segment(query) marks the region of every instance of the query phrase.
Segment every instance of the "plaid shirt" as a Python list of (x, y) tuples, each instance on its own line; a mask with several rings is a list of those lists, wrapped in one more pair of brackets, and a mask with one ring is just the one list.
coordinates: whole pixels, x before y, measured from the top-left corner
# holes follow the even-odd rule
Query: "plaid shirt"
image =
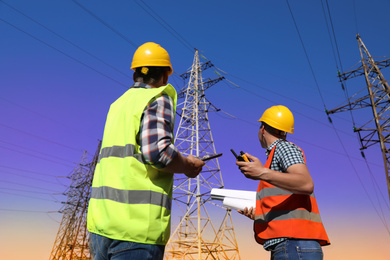
[[(282, 172), (286, 172), (287, 168), (295, 164), (305, 164), (304, 158), (301, 149), (296, 146), (296, 145), (282, 139), (279, 139), (274, 142), (266, 149), (267, 158), (275, 145), (277, 145), (274, 154), (270, 167), (271, 170)], [(263, 245), (265, 250), (271, 250), (271, 247), (275, 245), (288, 239), (288, 238), (283, 237), (281, 238), (276, 238), (267, 240)]]
[[(143, 113), (141, 119), (141, 123), (139, 135), (137, 137), (137, 143), (140, 144), (140, 149), (145, 161), (154, 167), (160, 169), (166, 167), (177, 154), (178, 150), (173, 144), (174, 116), (173, 101), (171, 97), (165, 93), (161, 93), (161, 95), (150, 100)], [(153, 87), (143, 83), (137, 82), (131, 87), (136, 88), (144, 88), (149, 89)]]

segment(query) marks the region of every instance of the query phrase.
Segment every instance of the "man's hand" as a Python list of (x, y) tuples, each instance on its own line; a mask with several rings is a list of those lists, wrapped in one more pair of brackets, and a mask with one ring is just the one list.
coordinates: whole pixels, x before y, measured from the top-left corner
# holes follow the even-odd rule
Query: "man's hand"
[(307, 168), (306, 164), (295, 164), (288, 167), (285, 173), (271, 170), (267, 168), (261, 163), (259, 159), (251, 155), (246, 153), (246, 156), (253, 162), (247, 162), (237, 161), (236, 163), (241, 171), (247, 178), (257, 180), (262, 180), (267, 182), (277, 187), (288, 191), (292, 193), (299, 194), (304, 194), (309, 195), (313, 193), (314, 187), (313, 181)]
[(249, 210), (246, 206), (245, 208), (242, 212), (242, 210), (237, 210), (237, 212), (244, 215), (253, 220), (255, 219), (255, 208), (251, 207)]
[(189, 166), (190, 167), (186, 168), (185, 175), (190, 178), (195, 178), (201, 172), (202, 168), (205, 164), (205, 162), (197, 158), (192, 155), (189, 155), (187, 158), (188, 164), (189, 162)]
[(237, 159), (236, 164), (244, 175), (247, 178), (255, 180), (260, 180), (263, 172), (266, 169), (259, 159), (247, 153), (244, 154), (252, 161), (250, 162), (238, 161)]

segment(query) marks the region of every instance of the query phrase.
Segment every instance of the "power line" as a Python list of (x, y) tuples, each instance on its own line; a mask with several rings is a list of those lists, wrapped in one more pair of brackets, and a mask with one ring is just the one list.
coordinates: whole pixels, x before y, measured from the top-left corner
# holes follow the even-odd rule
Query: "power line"
[(13, 167), (2, 165), (0, 165), (1, 168), (4, 168), (14, 170), (30, 173), (44, 176), (49, 177), (58, 177), (56, 176), (55, 176), (48, 174), (34, 171), (23, 169)]
[[(340, 70), (343, 71), (343, 68), (340, 54), (339, 50), (336, 36), (334, 28), (333, 21), (331, 14), (329, 5), (328, 0), (324, 0), (326, 1), (327, 11), (329, 18), (330, 23), (332, 31), (333, 38), (337, 55), (338, 61), (338, 63), (336, 59), (336, 64), (340, 64)], [(324, 9), (323, 2), (323, 0), (321, 0), (322, 4), (322, 8)], [(328, 29), (329, 30), (328, 24), (326, 22)], [(332, 48), (333, 48), (333, 44), (332, 43)], [(337, 65), (337, 69), (338, 69), (338, 65)], [(330, 42), (333, 43), (332, 41)], [(326, 19), (326, 16), (325, 17)]]
[(37, 112), (33, 110), (16, 103), (12, 101), (8, 100), (3, 97), (0, 97), (0, 99), (9, 103), (14, 106), (18, 107), (27, 111), (38, 116), (46, 119), (64, 127), (66, 127), (71, 130), (76, 131), (81, 134), (83, 134), (90, 137), (90, 134), (84, 133), (85, 132), (81, 132), (77, 129), (71, 128), (70, 129), (69, 124), (64, 124), (63, 122), (59, 121), (58, 121), (43, 114)]
[(44, 160), (57, 164), (62, 165), (68, 167), (73, 167), (70, 165), (66, 164), (52, 160), (39, 156), (32, 154), (31, 153), (23, 152), (19, 150), (7, 147), (1, 146), (0, 144), (0, 148), (5, 149), (19, 153), (33, 157)]
[(11, 195), (14, 196), (25, 197), (31, 199), (41, 200), (54, 202), (58, 202), (60, 201), (55, 201), (47, 199), (34, 197), (33, 196), (29, 196), (25, 195), (17, 194), (6, 192), (0, 191), (0, 193), (5, 194)]
[(360, 33), (359, 32), (358, 23), (356, 9), (356, 2), (357, 1), (353, 0), (353, 6), (354, 14), (354, 18), (356, 30), (356, 34)]
[[(16, 147), (32, 152), (34, 152), (34, 154), (39, 154), (52, 158), (62, 161), (67, 162), (72, 164), (75, 162), (67, 160), (63, 158), (56, 156), (52, 154), (49, 154), (45, 153), (32, 149), (15, 144), (8, 142), (0, 140), (0, 143), (11, 145), (12, 147)], [(5, 149), (15, 150), (13, 148), (3, 147), (5, 146), (0, 146), (1, 147)]]
[(28, 210), (22, 210), (12, 209), (0, 208), (0, 211), (18, 212), (34, 213), (58, 213), (58, 211), (44, 211)]
[(82, 5), (78, 2), (74, 0), (72, 0), (75, 4), (81, 8), (86, 12), (92, 16), (94, 18), (104, 25), (112, 31), (118, 35), (123, 39), (129, 43), (136, 48), (138, 48), (138, 45), (134, 43), (134, 42), (129, 39), (124, 35), (114, 28), (107, 23), (102, 19), (92, 12), (89, 9)]
[(321, 0), (322, 8), (325, 21), (325, 22), (327, 29), (329, 38), (332, 51), (334, 60), (337, 68), (339, 71), (339, 65), (336, 57), (336, 53), (332, 39), (329, 26), (327, 20), (327, 18), (324, 5), (323, 0)]
[(51, 195), (52, 193), (47, 192), (43, 192), (31, 191), (18, 189), (4, 188), (0, 187), (1, 190), (7, 190), (16, 191), (28, 193), (40, 194)]
[[(321, 0), (322, 7), (326, 26), (327, 26), (328, 33), (335, 62), (337, 71), (340, 75), (343, 71), (343, 68), (340, 54), (339, 50), (336, 36), (334, 28), (333, 21), (330, 10), (328, 0), (325, 0), (327, 8), (326, 7), (327, 12), (325, 10), (323, 0)], [(349, 96), (348, 93), (345, 83), (341, 83), (342, 88), (344, 92), (346, 98)], [(327, 13), (329, 18), (329, 21), (332, 29), (332, 33), (331, 35), (330, 31), (326, 14)], [(354, 126), (355, 124), (354, 119), (351, 109), (350, 111), (351, 117), (353, 124)], [(337, 53), (337, 59), (336, 56), (335, 49)]]
[(36, 180), (48, 183), (59, 185), (65, 186), (67, 186), (59, 182), (55, 182), (51, 181), (38, 178), (33, 178), (35, 177), (28, 176), (21, 174), (14, 173), (5, 171), (1, 171), (0, 169), (0, 172), (4, 174), (8, 174), (18, 176), (25, 178)]
[(113, 69), (119, 73), (129, 78), (131, 78), (128, 74), (123, 72), (99, 58), (93, 54), (82, 48), (76, 44), (69, 40), (64, 37), (58, 33), (50, 29), (46, 26), (39, 22), (34, 19), (16, 8), (7, 3), (2, 0), (1, 2), (5, 5), (22, 15), (32, 21), (45, 29), (73, 46), (92, 57), (109, 67)]
[[(135, 0), (133, 1), (139, 6), (148, 14), (162, 26), (171, 34), (177, 39), (187, 48), (193, 53), (195, 49), (188, 41), (171, 26), (160, 16), (147, 4), (142, 0), (139, 0), (154, 14), (152, 14), (147, 10), (140, 4)], [(160, 20), (159, 20), (155, 17), (157, 16)], [(167, 28), (168, 26), (170, 29), (170, 30)]]
[(304, 44), (300, 33), (296, 22), (292, 11), (290, 6), (288, 0), (286, 0), (287, 5), (291, 15), (296, 29), (302, 46), (304, 51), (305, 56), (308, 63), (314, 80), (323, 104), (325, 109), (326, 109), (325, 104), (323, 97), (319, 88), (318, 82), (316, 77), (314, 71), (307, 53), (306, 48)]
[(54, 191), (49, 189), (44, 188), (31, 185), (24, 184), (10, 181), (2, 180), (0, 180), (0, 183), (6, 183), (13, 184), (21, 186), (23, 186), (27, 187), (41, 190), (45, 190), (49, 191), (53, 193), (57, 192), (58, 191)]
[(103, 76), (126, 88), (127, 90), (128, 86), (127, 85), (122, 83), (107, 75), (101, 72), (85, 63), (62, 51), (55, 47), (44, 41), (25, 31), (11, 23), (1, 18), (0, 17), (0, 21), (16, 29), (21, 32), (25, 33), (26, 34), (32, 38), (51, 48), (56, 51), (77, 62), (90, 69)]
[(71, 147), (67, 145), (62, 144), (58, 142), (53, 141), (43, 137), (33, 134), (30, 133), (13, 127), (8, 126), (4, 124), (0, 123), (0, 126), (6, 128), (10, 129), (14, 131), (18, 132), (31, 136), (40, 140), (46, 141), (46, 142), (54, 144), (65, 148), (79, 152), (83, 152), (83, 150), (81, 149), (77, 149), (73, 147)]

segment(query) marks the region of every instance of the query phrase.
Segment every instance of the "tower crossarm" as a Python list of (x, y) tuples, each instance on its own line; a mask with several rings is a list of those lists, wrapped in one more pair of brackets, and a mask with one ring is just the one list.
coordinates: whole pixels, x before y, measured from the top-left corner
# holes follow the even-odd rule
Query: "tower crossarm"
[(212, 79), (211, 79), (207, 81), (203, 82), (204, 91), (205, 90), (206, 90), (217, 83), (226, 78), (224, 77), (218, 77), (220, 78)]
[[(360, 66), (360, 67), (354, 70), (343, 73), (338, 75), (340, 82), (344, 81), (348, 79), (360, 76), (365, 74), (365, 72), (363, 66)], [(389, 66), (390, 66), (390, 58), (382, 61), (375, 62), (375, 64), (378, 68), (380, 70)]]
[[(204, 63), (200, 66), (200, 67), (199, 71), (203, 71), (209, 68), (215, 66), (210, 62), (212, 61), (208, 61)], [(180, 77), (184, 80), (188, 78), (191, 74), (192, 73), (194, 73), (193, 69), (192, 71), (189, 71), (180, 75)]]
[(371, 105), (371, 103), (369, 101), (369, 97), (367, 94), (366, 96), (360, 97), (354, 99), (353, 97), (349, 99), (337, 108), (331, 110), (327, 110), (326, 112), (328, 115), (331, 114), (335, 114), (335, 113), (348, 111), (363, 108), (372, 106)]

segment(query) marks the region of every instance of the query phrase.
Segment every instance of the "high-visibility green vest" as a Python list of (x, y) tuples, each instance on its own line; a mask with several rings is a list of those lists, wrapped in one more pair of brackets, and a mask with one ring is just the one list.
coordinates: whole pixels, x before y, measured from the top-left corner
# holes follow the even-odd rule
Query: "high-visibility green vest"
[(131, 88), (112, 104), (108, 113), (99, 158), (95, 171), (92, 186), (92, 190), (87, 217), (87, 226), (89, 231), (112, 239), (149, 244), (166, 245), (170, 235), (170, 226), (173, 179), (173, 174), (159, 171), (143, 161), (139, 144), (135, 141), (139, 132), (142, 114), (146, 106), (151, 99), (159, 96), (163, 92), (173, 98), (173, 109), (175, 113), (177, 94), (171, 84), (162, 87), (149, 89), (143, 88)]

